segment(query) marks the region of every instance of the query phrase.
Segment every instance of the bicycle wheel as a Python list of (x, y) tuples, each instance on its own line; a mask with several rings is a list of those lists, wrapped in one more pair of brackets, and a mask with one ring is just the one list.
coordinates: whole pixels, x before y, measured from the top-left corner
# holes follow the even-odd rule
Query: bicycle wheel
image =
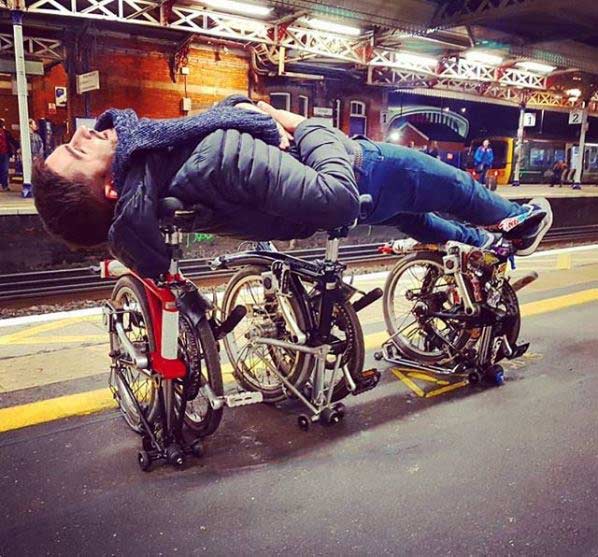
[[(347, 345), (341, 357), (341, 364), (334, 379), (332, 401), (336, 402), (346, 397), (350, 392), (343, 369), (348, 373), (356, 384), (361, 380), (361, 373), (364, 367), (365, 353), (364, 338), (361, 324), (351, 303), (346, 300), (341, 303), (337, 302), (333, 307), (331, 335), (337, 339), (345, 341)], [(327, 370), (333, 369), (335, 363), (327, 362)], [(327, 377), (328, 382), (333, 377)]]
[[(511, 347), (515, 346), (519, 336), (521, 324), (521, 318), (518, 298), (511, 285), (505, 281), (502, 290), (501, 301), (499, 307), (507, 312), (507, 317), (503, 323), (502, 328), (498, 334), (505, 335)], [(496, 357), (495, 363), (497, 363), (506, 357), (505, 351), (501, 348)]]
[[(222, 418), (223, 409), (214, 409), (211, 404), (202, 387), (208, 385), (216, 396), (223, 396), (223, 382), (220, 361), (217, 344), (207, 320), (201, 321), (195, 329), (184, 314), (179, 317), (179, 352), (178, 357), (186, 364), (188, 376), (187, 381), (192, 385), (193, 397), (187, 401), (185, 413), (185, 425), (197, 435), (203, 437), (214, 433), (218, 427)], [(182, 394), (183, 381), (177, 381), (175, 389), (178, 394)]]
[[(286, 341), (291, 341), (292, 333), (280, 306), (279, 300), (275, 295), (265, 293), (262, 273), (267, 272), (270, 267), (253, 265), (243, 268), (234, 275), (227, 285), (222, 304), (222, 319), (223, 321), (238, 304), (245, 307), (248, 313), (235, 329), (224, 338), (224, 346), (232, 366), (235, 379), (246, 390), (262, 392), (265, 402), (273, 403), (286, 399), (286, 392), (283, 383), (273, 370), (275, 369), (282, 374), (298, 389), (304, 384), (313, 366), (313, 357), (307, 354), (289, 349), (252, 343), (251, 339), (256, 336)], [(302, 307), (297, 301), (296, 296), (293, 295), (283, 300), (287, 305), (286, 309), (303, 332), (306, 328), (307, 318)]]
[[(427, 311), (434, 312), (441, 311), (446, 314), (462, 310), (460, 305), (454, 303), (456, 286), (452, 277), (444, 275), (442, 255), (432, 252), (417, 252), (403, 257), (390, 272), (384, 287), (383, 304), (384, 317), (387, 331), (403, 354), (409, 358), (428, 363), (447, 363), (454, 359), (455, 350), (450, 351), (439, 335), (448, 340), (456, 350), (462, 349), (468, 342), (471, 331), (464, 329), (462, 322), (454, 321), (449, 318), (429, 318), (425, 315)], [(422, 313), (415, 310), (417, 306), (425, 309)]]
[[(156, 382), (152, 376), (151, 370), (142, 371), (132, 365), (125, 364), (119, 359), (116, 363), (120, 373), (112, 372), (110, 379), (110, 386), (114, 393), (122, 415), (129, 427), (139, 433), (143, 430), (140, 415), (135, 400), (139, 406), (146, 420), (151, 423), (155, 420), (159, 407)], [(122, 321), (125, 332), (130, 342), (141, 351), (147, 354), (154, 348), (154, 338), (146, 294), (141, 282), (133, 276), (128, 275), (119, 278), (112, 292), (111, 300), (116, 309), (123, 311)], [(112, 344), (117, 350), (121, 348), (119, 337), (113, 332)], [(133, 399), (123, 384), (123, 378), (128, 384), (134, 399)], [(125, 350), (121, 349), (121, 353), (126, 354)]]

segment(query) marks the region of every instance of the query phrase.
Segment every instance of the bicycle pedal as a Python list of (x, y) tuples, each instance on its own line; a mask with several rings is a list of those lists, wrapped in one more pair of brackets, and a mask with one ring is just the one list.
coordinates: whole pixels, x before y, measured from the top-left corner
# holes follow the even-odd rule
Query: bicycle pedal
[(224, 396), (225, 402), (226, 407), (236, 407), (260, 403), (263, 402), (263, 394), (259, 392), (251, 392), (247, 392), (237, 393)]
[(376, 387), (380, 380), (381, 374), (375, 367), (371, 369), (362, 371), (361, 378), (357, 384), (355, 390), (351, 392), (355, 396), (362, 393), (372, 389)]
[(518, 358), (524, 355), (527, 351), (529, 349), (530, 343), (528, 342), (529, 343), (524, 343), (514, 347), (512, 353), (506, 357), (510, 360), (513, 359)]

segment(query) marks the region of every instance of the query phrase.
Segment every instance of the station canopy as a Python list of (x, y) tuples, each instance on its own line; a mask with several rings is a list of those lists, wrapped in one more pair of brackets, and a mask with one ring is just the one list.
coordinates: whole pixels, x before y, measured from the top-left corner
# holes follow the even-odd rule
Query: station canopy
[(358, 80), (390, 89), (503, 103), (566, 109), (588, 105), (591, 112), (598, 112), (598, 2), (594, 0), (431, 0), (347, 0), (336, 6), (325, 5), (315, 0), (11, 0), (0, 0), (2, 11), (0, 25), (0, 50), (4, 56), (11, 55), (10, 9), (21, 9), (24, 13), (25, 48), (28, 59), (52, 63), (63, 58), (63, 42), (69, 33), (131, 32), (131, 27), (136, 25), (135, 34), (170, 41), (183, 47), (193, 41), (238, 43), (251, 48), (253, 70), (259, 74), (318, 80), (333, 77)]

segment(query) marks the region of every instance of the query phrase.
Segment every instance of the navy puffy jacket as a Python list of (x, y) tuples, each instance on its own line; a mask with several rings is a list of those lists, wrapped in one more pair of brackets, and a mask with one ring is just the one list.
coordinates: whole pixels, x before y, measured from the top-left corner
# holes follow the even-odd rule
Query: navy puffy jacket
[(122, 188), (109, 238), (111, 249), (116, 258), (143, 276), (156, 277), (168, 270), (169, 255), (160, 233), (157, 215), (158, 198), (174, 196), (196, 212), (194, 229), (244, 240), (285, 240), (308, 237), (320, 229), (328, 229), (352, 223), (359, 214), (359, 197), (351, 159), (343, 138), (338, 131), (317, 120), (304, 120), (294, 134), (298, 158), (247, 134), (234, 130), (217, 130), (206, 137), (195, 146), (142, 153), (135, 156)]

